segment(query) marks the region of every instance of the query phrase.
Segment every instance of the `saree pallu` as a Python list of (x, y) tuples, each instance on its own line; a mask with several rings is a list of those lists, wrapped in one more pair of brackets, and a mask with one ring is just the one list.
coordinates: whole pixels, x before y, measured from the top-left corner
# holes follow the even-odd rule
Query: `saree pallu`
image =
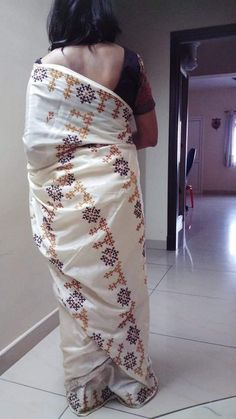
[(130, 407), (140, 407), (157, 393), (158, 384), (148, 355), (149, 311), (146, 271), (143, 205), (140, 187), (137, 153), (132, 137), (133, 123), (133, 113), (128, 104), (112, 91), (93, 81), (63, 66), (47, 64), (34, 64), (27, 89), (25, 129), (23, 139), (26, 154), (30, 196), (30, 215), (34, 240), (40, 251), (46, 259), (53, 279), (53, 290), (58, 302), (60, 321), (61, 348), (63, 355), (66, 395), (71, 410), (78, 415), (85, 415), (101, 406), (114, 397)]

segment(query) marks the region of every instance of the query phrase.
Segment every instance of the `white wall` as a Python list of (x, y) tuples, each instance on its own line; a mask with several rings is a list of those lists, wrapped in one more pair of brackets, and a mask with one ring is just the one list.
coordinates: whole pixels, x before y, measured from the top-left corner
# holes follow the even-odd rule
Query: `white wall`
[(143, 56), (152, 86), (157, 105), (156, 107), (159, 124), (159, 143), (157, 147), (146, 151), (146, 174), (145, 187), (146, 219), (146, 239), (166, 241), (167, 231), (167, 181), (168, 159), (168, 135), (169, 113), (169, 80), (170, 46), (170, 32), (179, 30), (234, 23), (236, 22), (236, 13), (235, 0), (135, 0), (130, 1), (124, 0), (116, 0), (115, 4), (118, 12), (118, 16), (123, 32), (121, 39), (122, 43), (135, 50)]
[(33, 61), (38, 57), (46, 53), (48, 43), (45, 28), (46, 17), (51, 1), (47, 0), (13, 0), (1, 2), (0, 38), (1, 42), (1, 58), (0, 75), (1, 107), (0, 176), (0, 194), (1, 198), (0, 213), (0, 279), (1, 293), (0, 316), (1, 322), (0, 349), (3, 348), (53, 310), (56, 306), (51, 286), (51, 281), (48, 271), (35, 246), (32, 239), (28, 207), (28, 187), (26, 169), (26, 162), (23, 149), (22, 136), (24, 124), (25, 98), (26, 87)]
[[(236, 105), (236, 88), (222, 88), (212, 89), (202, 89), (190, 91), (189, 98), (189, 118), (201, 116), (203, 121), (202, 157), (202, 160), (200, 164), (201, 169), (202, 187), (203, 192), (215, 191), (216, 192), (231, 192), (236, 191), (236, 168), (228, 168), (223, 165), (224, 153), (224, 148), (225, 110), (235, 109)], [(221, 118), (221, 126), (216, 130), (212, 128), (211, 124), (212, 118)]]

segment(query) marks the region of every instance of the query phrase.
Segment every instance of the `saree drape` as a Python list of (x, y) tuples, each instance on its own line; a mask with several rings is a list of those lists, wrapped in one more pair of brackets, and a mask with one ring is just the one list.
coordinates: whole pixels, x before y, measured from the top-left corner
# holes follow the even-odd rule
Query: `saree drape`
[(30, 196), (30, 213), (33, 235), (36, 244), (47, 261), (53, 280), (53, 289), (58, 302), (60, 320), (61, 346), (65, 376), (65, 385), (67, 400), (72, 411), (78, 415), (85, 415), (96, 409), (112, 398), (116, 398), (130, 407), (140, 407), (156, 394), (158, 385), (148, 354), (149, 314), (149, 303), (147, 290), (143, 204), (140, 187), (137, 151), (132, 139), (133, 115), (131, 108), (114, 92), (95, 82), (63, 66), (48, 64), (34, 64), (27, 89), (25, 129), (23, 138), (26, 155)]

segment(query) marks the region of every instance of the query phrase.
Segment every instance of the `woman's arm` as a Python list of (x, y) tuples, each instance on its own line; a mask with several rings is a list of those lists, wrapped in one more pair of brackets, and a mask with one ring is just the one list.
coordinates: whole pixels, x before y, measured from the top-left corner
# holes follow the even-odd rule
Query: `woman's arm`
[(155, 111), (154, 109), (149, 112), (139, 115), (135, 115), (135, 119), (137, 130), (137, 131), (134, 135), (133, 139), (137, 149), (139, 149), (156, 146), (158, 138), (158, 125)]

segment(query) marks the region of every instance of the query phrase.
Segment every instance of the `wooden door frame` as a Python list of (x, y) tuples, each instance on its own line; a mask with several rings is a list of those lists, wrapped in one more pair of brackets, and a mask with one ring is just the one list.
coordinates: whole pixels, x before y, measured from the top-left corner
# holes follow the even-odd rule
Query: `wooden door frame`
[(226, 24), (228, 25), (223, 25), (170, 32), (170, 85), (169, 108), (169, 146), (168, 169), (168, 220), (167, 243), (167, 250), (176, 250), (177, 237), (178, 201), (179, 186), (178, 182), (179, 176), (179, 168), (177, 162), (178, 132), (178, 114), (180, 95), (180, 54), (181, 44), (184, 42), (191, 42), (217, 38), (233, 36), (236, 36), (236, 24)]

